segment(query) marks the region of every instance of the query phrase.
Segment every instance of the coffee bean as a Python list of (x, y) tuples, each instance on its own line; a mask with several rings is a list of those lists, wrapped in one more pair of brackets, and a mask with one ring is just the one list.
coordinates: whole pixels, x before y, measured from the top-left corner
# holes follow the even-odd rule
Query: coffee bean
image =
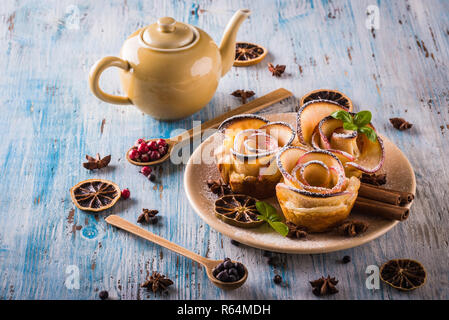
[(233, 267), (234, 268), (229, 269), (229, 274), (231, 275), (235, 275), (237, 278), (239, 275), (237, 269)]
[(228, 260), (224, 262), (224, 267), (227, 269), (233, 268), (234, 266), (234, 264), (229, 260)]
[(243, 277), (245, 273), (245, 271), (244, 267), (242, 263), (237, 263), (236, 266), (237, 272), (238, 270), (239, 277)]
[(225, 271), (221, 271), (217, 276), (217, 279), (221, 281), (225, 282), (229, 281), (229, 276), (226, 270), (223, 270)]
[(282, 283), (282, 277), (279, 275), (275, 275), (273, 279), (273, 280), (275, 284), (279, 284)]
[(237, 277), (235, 275), (231, 274), (229, 277), (229, 282), (233, 282), (237, 281)]
[(108, 291), (102, 291), (99, 293), (99, 297), (101, 300), (105, 300), (108, 299), (109, 293), (108, 295)]

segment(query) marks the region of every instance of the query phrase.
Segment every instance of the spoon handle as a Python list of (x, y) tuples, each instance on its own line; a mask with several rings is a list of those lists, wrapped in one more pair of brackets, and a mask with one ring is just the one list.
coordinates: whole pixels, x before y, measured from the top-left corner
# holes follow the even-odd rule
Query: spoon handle
[(226, 113), (215, 118), (205, 122), (200, 126), (192, 128), (188, 132), (188, 136), (184, 134), (171, 138), (171, 140), (181, 142), (179, 141), (190, 139), (197, 135), (201, 134), (205, 131), (210, 129), (217, 128), (225, 120), (230, 117), (241, 114), (253, 113), (261, 110), (271, 105), (289, 97), (293, 95), (293, 93), (283, 88), (279, 88), (261, 97), (257, 98)]
[(210, 260), (186, 249), (159, 236), (152, 233), (138, 226), (133, 224), (126, 220), (116, 215), (110, 215), (104, 220), (109, 224), (127, 231), (139, 237), (143, 238), (184, 256), (193, 260), (205, 266), (209, 266)]

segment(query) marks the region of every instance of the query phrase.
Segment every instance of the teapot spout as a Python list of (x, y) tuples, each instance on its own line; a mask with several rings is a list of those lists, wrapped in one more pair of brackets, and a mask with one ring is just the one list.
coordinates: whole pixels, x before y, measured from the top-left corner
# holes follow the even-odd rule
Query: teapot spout
[(235, 45), (237, 32), (241, 24), (251, 13), (251, 11), (247, 9), (239, 9), (233, 16), (227, 25), (219, 48), (221, 56), (222, 62), (222, 72), (221, 76), (223, 76), (229, 71), (233, 64), (235, 57)]

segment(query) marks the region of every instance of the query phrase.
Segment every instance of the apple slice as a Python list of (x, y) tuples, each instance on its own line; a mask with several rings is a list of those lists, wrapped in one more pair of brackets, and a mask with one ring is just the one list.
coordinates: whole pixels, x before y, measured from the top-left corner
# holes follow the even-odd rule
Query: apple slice
[(333, 112), (341, 110), (346, 111), (346, 109), (337, 103), (333, 101), (321, 100), (315, 100), (307, 103), (303, 105), (300, 109), (297, 114), (297, 134), (300, 142), (306, 145), (311, 145), (311, 138), (316, 126), (317, 126), (324, 117), (330, 116)]
[[(374, 173), (378, 171), (382, 166), (385, 158), (385, 154), (383, 142), (381, 138), (377, 135), (376, 141), (369, 140), (365, 134), (360, 134), (357, 142), (359, 147), (360, 153), (356, 160), (345, 163), (345, 166), (354, 168), (366, 173)], [(376, 129), (370, 124), (368, 125), (374, 130)]]
[(353, 176), (349, 181), (345, 191), (332, 194), (319, 194), (295, 188), (283, 183), (276, 184), (276, 195), (284, 215), (287, 220), (292, 222), (299, 226), (303, 226), (310, 232), (323, 232), (336, 225), (347, 218), (356, 200), (360, 185), (360, 181)]
[(294, 130), (288, 123), (279, 121), (280, 122), (271, 122), (267, 124), (260, 127), (260, 130), (264, 130), (269, 135), (275, 138), (279, 146), (279, 147), (283, 147), (292, 143), (296, 135)]

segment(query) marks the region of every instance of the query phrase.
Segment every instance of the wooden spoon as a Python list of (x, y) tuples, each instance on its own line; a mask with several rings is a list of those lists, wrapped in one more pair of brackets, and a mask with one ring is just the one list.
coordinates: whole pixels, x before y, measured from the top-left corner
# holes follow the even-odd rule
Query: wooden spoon
[(104, 220), (109, 224), (127, 231), (135, 235), (150, 241), (170, 250), (189, 258), (205, 267), (207, 275), (210, 281), (219, 288), (227, 290), (236, 289), (243, 285), (247, 279), (248, 271), (244, 265), (245, 274), (240, 280), (233, 282), (224, 282), (217, 279), (213, 274), (213, 269), (224, 261), (208, 259), (167, 240), (148, 231), (116, 215), (110, 215)]
[[(269, 106), (293, 95), (291, 92), (283, 88), (280, 88), (261, 97), (253, 100), (237, 108), (204, 123), (199, 127), (192, 128), (185, 134), (176, 136), (166, 140), (169, 147), (167, 152), (164, 156), (157, 160), (148, 162), (141, 162), (135, 161), (129, 158), (129, 152), (135, 147), (132, 147), (127, 151), (126, 156), (127, 160), (131, 163), (138, 166), (146, 166), (159, 164), (169, 159), (175, 145), (184, 141), (189, 140), (198, 135), (202, 135), (204, 131), (218, 127), (226, 119), (239, 114), (252, 113), (259, 111)], [(158, 140), (160, 138), (155, 138), (146, 141)]]

